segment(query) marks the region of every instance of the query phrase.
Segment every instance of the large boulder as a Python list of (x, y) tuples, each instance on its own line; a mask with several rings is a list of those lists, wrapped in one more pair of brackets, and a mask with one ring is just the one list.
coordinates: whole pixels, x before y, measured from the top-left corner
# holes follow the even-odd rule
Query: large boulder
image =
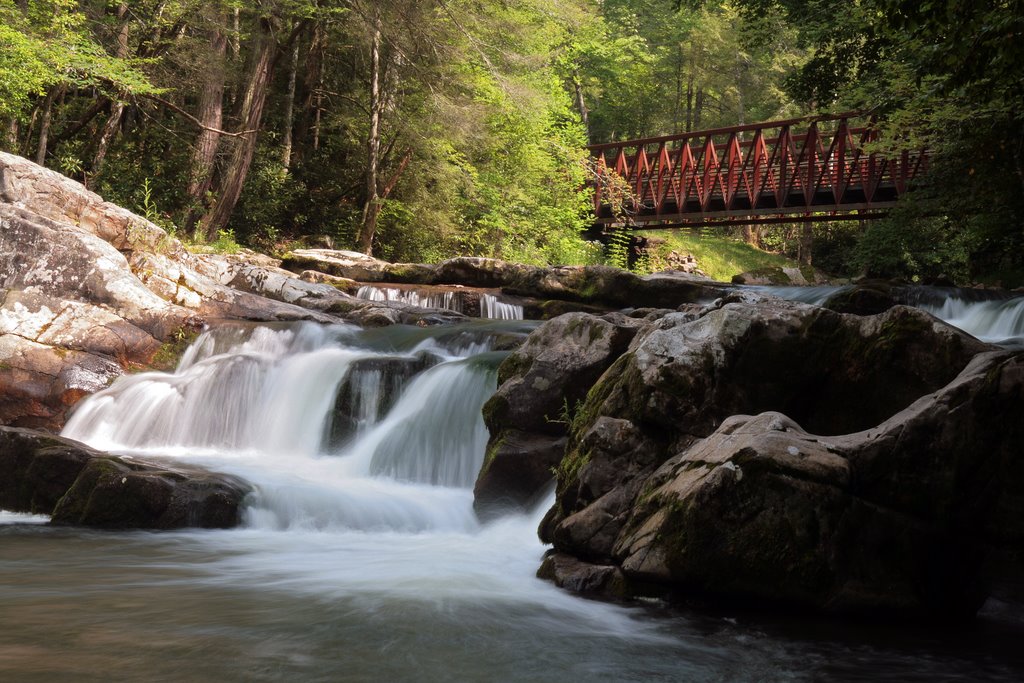
[(126, 459), (104, 454), (76, 441), (25, 429), (0, 427), (0, 509), (52, 515), (52, 523), (115, 529), (169, 529), (190, 527), (227, 528), (239, 524), (242, 501), (252, 488), (237, 478), (170, 461)]
[[(574, 416), (564, 457), (558, 465), (557, 502), (541, 525), (541, 536), (559, 552), (599, 566), (617, 566), (636, 585), (652, 583), (664, 590), (687, 587), (710, 594), (788, 602), (821, 609), (964, 613), (977, 606), (978, 567), (949, 567), (948, 575), (931, 577), (933, 590), (950, 593), (944, 603), (934, 592), (909, 597), (904, 589), (925, 574), (914, 574), (938, 548), (966, 548), (960, 528), (950, 527), (948, 501), (964, 495), (996, 516), (977, 517), (979, 534), (995, 535), (990, 519), (1009, 520), (1021, 497), (1002, 493), (990, 501), (971, 492), (986, 477), (942, 479), (948, 489), (931, 488), (931, 477), (911, 474), (915, 471), (971, 471), (961, 454), (987, 452), (985, 472), (1020, 480), (1020, 467), (1008, 454), (1020, 439), (997, 427), (1020, 401), (1014, 364), (980, 370), (973, 358), (991, 358), (990, 347), (920, 311), (898, 306), (876, 316), (843, 315), (821, 308), (744, 294), (695, 312), (667, 314), (641, 328), (629, 346), (592, 386), (571, 385), (573, 391), (590, 390)], [(801, 546), (793, 551), (808, 567), (782, 561), (757, 575), (753, 549), (746, 579), (722, 573), (732, 560), (705, 558), (718, 569), (699, 574), (664, 560), (684, 507), (683, 494), (702, 525), (705, 539), (716, 539), (714, 519), (731, 509), (766, 538), (782, 538), (808, 520), (852, 507), (864, 515), (863, 528), (891, 529), (895, 539), (923, 534), (892, 566), (871, 567), (868, 551), (824, 558), (834, 546)], [(742, 517), (737, 499), (709, 502), (750, 457), (765, 471), (750, 485), (762, 501), (746, 508), (754, 517)], [(905, 445), (906, 471), (889, 460), (877, 466), (876, 485), (902, 489), (901, 496), (933, 507), (916, 509), (892, 490), (868, 496), (864, 478), (871, 453), (888, 443)], [(967, 385), (957, 378), (962, 371), (980, 382), (969, 407), (952, 407)], [(696, 568), (703, 562), (705, 540), (685, 547)], [(730, 416), (781, 412), (743, 427)], [(991, 435), (969, 449), (964, 441), (991, 425)], [(867, 582), (857, 562), (878, 582), (857, 593), (852, 586)], [(947, 433), (945, 437), (914, 444), (909, 435)], [(808, 577), (828, 567), (828, 581), (815, 583)], [(884, 596), (885, 577), (903, 586)], [(927, 415), (930, 421), (908, 432), (908, 424)], [(788, 514), (775, 509), (791, 497), (794, 501)], [(960, 415), (971, 419), (959, 438)], [(878, 549), (865, 530), (864, 547)], [(903, 527), (886, 516), (908, 517)], [(739, 548), (750, 540), (744, 537), (727, 548)], [(991, 542), (1003, 548), (1011, 545), (1005, 538)], [(719, 583), (701, 583), (713, 573)], [(783, 576), (804, 578), (779, 584)]]
[(979, 355), (953, 382), (868, 431), (824, 439), (807, 433), (778, 412), (728, 418), (713, 434), (668, 460), (646, 483), (612, 554), (626, 577), (637, 582), (761, 602), (784, 603), (828, 611), (961, 617), (973, 615), (987, 596), (993, 580), (1006, 578), (992, 573), (990, 559), (1023, 544), (1024, 467), (1018, 458), (1024, 423), (1005, 424), (1007, 414), (1024, 414), (1024, 355), (998, 352)]
[(475, 487), (475, 503), (478, 513), (486, 517), (505, 509), (527, 506), (552, 478), (552, 470), (562, 459), (569, 423), (582, 403), (587, 390), (626, 348), (644, 321), (616, 313), (598, 317), (582, 313), (569, 313), (547, 322), (532, 333), (523, 345), (512, 353), (499, 368), (499, 388), (484, 406), (484, 419), (490, 433), (487, 454)]

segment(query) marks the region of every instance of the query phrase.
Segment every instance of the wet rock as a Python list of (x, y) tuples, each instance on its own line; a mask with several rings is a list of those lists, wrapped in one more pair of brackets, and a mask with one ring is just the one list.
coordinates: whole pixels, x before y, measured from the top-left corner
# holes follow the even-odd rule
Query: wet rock
[(546, 579), (567, 590), (582, 594), (593, 594), (608, 597), (627, 598), (630, 591), (629, 585), (619, 568), (613, 565), (598, 565), (587, 563), (564, 553), (548, 553), (537, 573), (538, 578)]
[(511, 428), (500, 430), (497, 437), (490, 440), (485, 460), (474, 486), (474, 508), (479, 518), (486, 521), (496, 518), (511, 511), (522, 511), (530, 508), (551, 484), (554, 470), (563, 458), (567, 437), (527, 432)]
[(103, 455), (79, 442), (27, 429), (0, 427), (0, 509), (37, 514), (49, 514), (74, 483), (90, 458)]
[(598, 317), (582, 313), (570, 313), (547, 322), (532, 333), (523, 345), (512, 353), (499, 368), (499, 389), (484, 406), (484, 420), (490, 432), (488, 455), (477, 482), (475, 504), (479, 512), (499, 507), (525, 507), (551, 479), (552, 468), (559, 462), (563, 441), (588, 389), (624, 350), (644, 322), (619, 314)]
[(59, 430), (63, 424), (69, 411), (82, 397), (104, 388), (124, 371), (122, 366), (111, 358), (100, 355), (41, 344), (13, 334), (0, 334), (0, 424)]
[[(989, 357), (990, 347), (918, 310), (898, 306), (873, 317), (844, 316), (825, 309), (741, 294), (692, 312), (667, 314), (639, 330), (629, 347), (592, 386), (574, 421), (563, 461), (558, 465), (557, 503), (541, 525), (540, 535), (558, 550), (593, 563), (618, 565), (630, 580), (722, 596), (748, 597), (826, 610), (964, 614), (977, 606), (979, 567), (951, 561), (960, 552), (976, 558), (978, 542), (966, 542), (962, 527), (952, 528), (946, 504), (992, 478), (1021, 481), (1021, 466), (1006, 455), (1022, 437), (998, 426), (1019, 399), (1017, 384), (999, 390), (1018, 370), (1016, 365), (981, 371), (971, 359)], [(734, 519), (780, 544), (787, 533), (800, 535), (791, 553), (756, 573), (770, 545), (761, 546), (732, 577), (725, 570), (754, 535), (734, 542), (717, 534), (717, 519)], [(1016, 529), (1020, 496), (1001, 494), (985, 504), (1004, 529)], [(952, 409), (953, 398), (964, 394), (961, 370), (978, 380), (988, 375), (987, 389), (977, 388), (970, 405)], [(814, 520), (833, 518), (863, 529), (864, 536), (814, 529)], [(731, 416), (780, 411), (754, 425), (751, 437)], [(887, 539), (907, 546), (872, 567), (869, 554), (883, 551)], [(951, 472), (975, 471), (982, 460), (999, 468), (971, 480), (946, 476)], [(892, 459), (877, 461), (867, 456), (889, 445), (908, 460), (905, 467)], [(863, 478), (869, 460), (877, 465), (878, 486), (892, 487), (876, 494)], [(923, 570), (928, 552), (947, 561), (948, 570)], [(681, 556), (684, 541), (671, 530), (686, 527), (697, 541)], [(726, 494), (742, 477), (749, 504)], [(911, 595), (909, 586), (927, 577), (932, 587)], [(980, 454), (970, 465), (960, 457), (963, 453)], [(991, 547), (1010, 547), (1005, 535)], [(956, 485), (944, 491), (932, 479)], [(697, 571), (705, 561), (718, 569)], [(989, 499), (971, 494), (972, 505)], [(886, 594), (885, 581), (900, 585)], [(970, 419), (961, 433), (960, 415)], [(983, 406), (998, 418), (983, 417)], [(863, 545), (863, 555), (849, 549)]]
[(13, 511), (52, 515), (52, 523), (115, 529), (168, 529), (189, 527), (226, 528), (238, 525), (242, 501), (251, 490), (250, 486), (237, 478), (178, 463), (128, 459), (107, 455), (75, 441), (26, 429), (0, 427), (0, 508)]
[(824, 307), (837, 312), (864, 316), (881, 313), (898, 304), (890, 287), (880, 284), (869, 284), (865, 285), (859, 285), (839, 291), (831, 296), (823, 303)]
[(248, 484), (234, 477), (176, 464), (93, 456), (87, 463), (72, 486), (53, 510), (51, 524), (114, 529), (230, 528), (239, 525), (243, 498), (252, 490)]
[(952, 382), (866, 432), (825, 438), (805, 433), (796, 423), (777, 413), (727, 418), (714, 433), (668, 460), (646, 483), (612, 554), (628, 579), (728, 598), (805, 607), (829, 612), (961, 618), (975, 614), (996, 581), (1019, 581), (1024, 571), (997, 563), (1006, 549), (1021, 548), (1024, 470), (1017, 453), (1024, 428), (1019, 422), (1000, 430), (1006, 416), (1024, 411), (1024, 354), (981, 353)]

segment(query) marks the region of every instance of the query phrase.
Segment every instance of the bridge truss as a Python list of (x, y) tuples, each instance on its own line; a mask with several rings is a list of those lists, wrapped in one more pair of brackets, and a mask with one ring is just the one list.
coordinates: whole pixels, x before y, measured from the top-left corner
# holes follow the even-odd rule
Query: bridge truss
[(648, 228), (665, 227), (756, 224), (818, 220), (864, 219), (881, 217), (928, 166), (927, 150), (905, 151), (894, 157), (870, 150), (879, 134), (870, 121), (855, 112), (714, 129), (661, 137), (593, 145), (589, 148), (594, 158), (593, 177), (595, 215), (599, 224), (643, 225)]

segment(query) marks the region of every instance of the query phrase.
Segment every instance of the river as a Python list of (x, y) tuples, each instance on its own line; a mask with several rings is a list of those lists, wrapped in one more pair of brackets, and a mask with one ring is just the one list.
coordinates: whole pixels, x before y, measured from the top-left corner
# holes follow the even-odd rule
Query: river
[(1024, 678), (1024, 622), (1018, 606), (991, 600), (977, 621), (957, 628), (847, 623), (798, 615), (779, 615), (642, 601), (624, 606), (582, 599), (534, 577), (544, 549), (535, 531), (551, 497), (531, 513), (480, 524), (472, 512), (472, 486), (487, 440), (479, 409), (496, 386), (496, 368), (505, 354), (494, 344), (529, 332), (534, 322), (480, 321), (447, 328), (394, 327), (369, 331), (347, 326), (226, 324), (209, 331), (193, 343), (176, 372), (128, 375), (82, 404), (64, 434), (114, 452), (179, 458), (242, 476), (256, 486), (239, 529), (221, 531), (103, 532), (47, 526), (45, 518), (0, 513), (0, 680), (5, 681), (727, 681), (1017, 681)]

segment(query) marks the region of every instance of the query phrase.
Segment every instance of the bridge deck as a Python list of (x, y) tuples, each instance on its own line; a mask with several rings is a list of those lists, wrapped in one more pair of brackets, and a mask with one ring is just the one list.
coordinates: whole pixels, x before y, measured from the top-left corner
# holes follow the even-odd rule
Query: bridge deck
[(786, 120), (590, 146), (593, 162), (594, 211), (598, 223), (711, 225), (876, 217), (893, 205), (928, 164), (927, 150), (905, 152), (893, 158), (868, 150), (879, 134), (866, 120), (862, 125), (852, 125), (863, 118), (854, 113), (831, 116)]

